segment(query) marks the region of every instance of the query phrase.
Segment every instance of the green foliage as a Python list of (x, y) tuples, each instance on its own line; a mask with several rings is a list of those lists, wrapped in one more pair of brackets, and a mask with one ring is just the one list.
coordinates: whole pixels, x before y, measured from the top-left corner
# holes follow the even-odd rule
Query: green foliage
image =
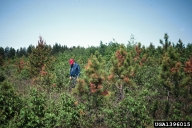
[[(162, 89), (160, 88), (159, 83), (157, 80), (159, 74), (159, 70), (160, 68), (153, 66), (145, 66), (145, 65), (140, 68), (138, 68), (137, 72), (133, 80), (137, 83), (138, 87), (137, 90), (141, 90), (139, 91), (147, 93), (147, 97), (146, 102), (148, 102), (147, 106), (146, 104), (147, 110), (150, 112), (150, 116), (154, 118), (156, 118), (158, 116), (157, 113), (158, 112), (160, 108), (158, 107), (159, 105), (158, 97), (161, 96), (161, 93), (160, 93)], [(159, 92), (158, 91), (159, 89)]]
[(5, 54), (4, 49), (3, 47), (0, 47), (0, 56), (4, 59), (5, 58)]
[(145, 97), (141, 95), (136, 97), (134, 96), (130, 93), (131, 94), (126, 94), (126, 98), (120, 102), (117, 106), (112, 108), (112, 111), (106, 111), (108, 116), (107, 120), (106, 121), (108, 126), (110, 127), (119, 128), (136, 127), (136, 128), (145, 127), (149, 124), (150, 124), (151, 120), (149, 116), (149, 114), (147, 110), (145, 99)]
[(107, 47), (106, 45), (105, 51), (105, 53), (106, 51), (105, 56), (102, 57), (106, 60), (106, 62), (110, 60), (112, 55), (113, 55), (115, 51), (117, 51), (120, 45), (120, 43), (119, 45), (116, 41), (112, 41), (110, 42), (109, 43)]
[(14, 116), (16, 116), (18, 114), (21, 107), (22, 102), (17, 94), (14, 89), (12, 84), (6, 80), (0, 83), (0, 91), (1, 89), (0, 94), (0, 127), (6, 127), (9, 122), (9, 120), (12, 120)]
[[(24, 47), (25, 48), (20, 47), (20, 49), (17, 49), (16, 53), (17, 57), (21, 57), (26, 56), (24, 57), (28, 56), (27, 53), (29, 49), (27, 49)], [(29, 47), (31, 47), (30, 45)]]
[(162, 44), (164, 52), (165, 51), (166, 52), (169, 46), (170, 47), (171, 46), (171, 42), (168, 41), (169, 36), (168, 35), (166, 32), (164, 35), (165, 42), (163, 42), (160, 38), (160, 44)]
[(0, 49), (0, 53), (3, 57), (4, 58), (5, 57), (7, 59), (13, 59), (15, 56), (15, 52), (16, 52), (14, 48), (10, 47), (9, 49), (8, 45), (4, 50), (4, 53), (2, 50), (4, 49)]
[(168, 91), (174, 91), (175, 96), (179, 96), (179, 94), (180, 88), (178, 87), (182, 87), (182, 83), (181, 81), (183, 77), (184, 79), (184, 74), (182, 72), (182, 65), (179, 61), (179, 56), (180, 56), (177, 52), (176, 50), (171, 47), (167, 49), (168, 51), (166, 52), (164, 58), (163, 56), (162, 65), (162, 70), (160, 74), (161, 81), (164, 86), (165, 86)]
[(54, 71), (56, 75), (56, 84), (58, 88), (58, 89), (62, 89), (63, 88), (65, 90), (69, 89), (68, 88), (68, 84), (67, 84), (69, 81), (69, 76), (70, 66), (68, 61), (69, 61), (70, 56), (69, 56), (65, 53), (59, 53), (57, 58), (54, 64)]
[(69, 75), (69, 68), (65, 68), (65, 67), (69, 67), (67, 60), (66, 62), (60, 62), (59, 65), (57, 65), (55, 66), (56, 80), (57, 87), (61, 89), (62, 88), (67, 89), (68, 87), (66, 83), (69, 81), (68, 73)]
[(32, 48), (32, 51), (30, 55), (29, 56), (30, 66), (31, 76), (34, 77), (32, 76), (37, 76), (40, 72), (43, 66), (46, 65), (49, 70), (53, 70), (53, 66), (52, 68), (53, 65), (52, 65), (54, 58), (50, 56), (51, 50), (52, 49), (48, 46), (46, 44), (43, 40), (41, 36), (38, 38), (40, 38), (38, 42), (38, 46), (37, 44), (36, 48)]
[[(126, 46), (120, 44), (113, 40), (107, 44), (101, 41), (98, 47), (93, 46), (86, 48), (78, 46), (74, 46), (69, 48), (56, 43), (53, 47), (49, 46), (40, 38), (36, 47), (31, 45), (27, 48), (21, 48), (16, 51), (17, 58), (14, 55), (14, 49), (7, 47), (4, 49), (0, 47), (0, 66), (1, 64), (0, 75), (0, 127), (46, 127), (50, 128), (71, 127), (113, 127), (117, 128), (126, 127), (148, 127), (148, 124), (153, 122), (150, 120), (165, 120), (192, 121), (192, 115), (192, 58), (190, 58), (192, 54), (192, 44), (185, 45), (180, 39), (176, 45), (171, 45), (168, 34), (165, 34), (163, 40), (159, 40), (162, 46), (155, 47), (152, 43), (147, 47), (136, 42), (134, 36), (132, 35)], [(72, 91), (68, 92), (69, 80), (69, 58), (74, 58), (77, 63), (81, 65), (81, 73), (76, 86)], [(18, 92), (14, 90), (13, 86), (17, 88)], [(34, 88), (29, 90), (29, 86)], [(17, 93), (23, 93), (19, 96)]]
[(186, 86), (188, 89), (188, 94), (189, 92), (192, 96), (192, 57), (190, 57), (190, 58), (185, 64), (184, 70), (185, 72), (186, 77), (182, 80), (182, 84), (184, 85), (188, 85)]
[(25, 80), (29, 78), (30, 78), (30, 73), (28, 69), (23, 69), (18, 76), (17, 76), (19, 80)]
[(25, 57), (21, 57), (23, 58), (17, 58), (15, 64), (15, 68), (16, 66), (17, 72), (14, 74), (16, 74), (18, 79), (21, 80), (25, 80), (30, 78), (30, 70), (27, 58)]
[(68, 49), (67, 46), (61, 46), (61, 45), (57, 43), (56, 42), (53, 46), (51, 54), (54, 55), (54, 54), (58, 54), (59, 52), (63, 52)]
[(119, 49), (115, 52), (111, 59), (112, 65), (110, 73), (110, 76), (108, 78), (110, 83), (115, 83), (115, 85), (120, 92), (120, 95), (119, 100), (123, 99), (124, 97), (124, 90), (127, 88), (133, 88), (135, 85), (134, 80), (133, 82), (132, 78), (134, 75), (136, 70), (134, 69), (138, 68), (138, 66), (137, 64), (133, 65), (133, 60), (131, 56), (130, 52), (126, 52), (126, 49), (124, 45), (121, 45)]
[(192, 51), (191, 53), (192, 49), (192, 43), (188, 43), (186, 49), (185, 50), (185, 54), (187, 58), (190, 58), (192, 55)]
[(47, 65), (44, 65), (41, 70), (40, 73), (41, 74), (37, 77), (36, 78), (36, 85), (38, 85), (42, 87), (46, 90), (47, 90), (48, 94), (56, 87), (56, 78), (57, 80), (55, 72), (48, 70)]
[(93, 124), (97, 125), (100, 118), (99, 116), (101, 112), (102, 106), (103, 108), (105, 98), (104, 97), (109, 94), (108, 85), (107, 87), (106, 78), (106, 74), (103, 69), (105, 62), (100, 54), (96, 50), (95, 54), (90, 57), (86, 66), (85, 67), (85, 72), (84, 76), (80, 79), (79, 78), (79, 82), (77, 86), (74, 90), (74, 93), (78, 95), (79, 96), (79, 100), (83, 102), (84, 105), (85, 103), (87, 113), (86, 115), (87, 119), (86, 119), (89, 124)]
[(46, 101), (45, 94), (39, 92), (35, 89), (32, 89), (29, 96), (24, 98), (23, 101), (23, 106), (20, 110), (20, 112), (16, 119), (16, 123), (17, 127), (43, 127), (44, 125), (42, 121), (42, 120), (45, 115)]
[(9, 60), (5, 60), (7, 61), (5, 62), (2, 68), (3, 70), (4, 75), (6, 78), (9, 77), (14, 77), (15, 75), (15, 73), (17, 69), (16, 69), (14, 64), (15, 62), (14, 61), (16, 60), (7, 59)]
[(57, 119), (58, 119), (57, 126), (66, 127), (78, 127), (84, 124), (80, 121), (81, 115), (82, 117), (83, 111), (82, 106), (77, 102), (79, 101), (75, 101), (75, 100), (72, 96), (65, 93), (61, 94), (61, 100), (58, 105), (59, 105)]
[(6, 79), (4, 73), (3, 69), (1, 67), (0, 70), (0, 82), (2, 82)]
[(182, 116), (183, 116), (180, 110), (183, 108), (181, 108), (182, 106), (183, 105), (178, 102), (177, 102), (172, 105), (174, 106), (173, 109), (174, 107), (173, 112), (175, 114), (173, 114), (171, 119), (177, 121), (178, 121), (182, 120)]
[(4, 62), (3, 56), (1, 54), (0, 56), (0, 67), (2, 67)]
[[(187, 102), (184, 104), (188, 104), (188, 102), (184, 100), (186, 96), (184, 95), (188, 94), (188, 91), (185, 89), (187, 86), (186, 82), (189, 80), (183, 72), (182, 63), (178, 61), (180, 61), (180, 55), (177, 51), (177, 49), (172, 48), (174, 47), (170, 47), (166, 49), (168, 51), (166, 51), (162, 61), (161, 67), (160, 78), (160, 83), (164, 86), (165, 90), (164, 91), (167, 96), (166, 98), (164, 111), (166, 120), (167, 119), (180, 120), (182, 116), (182, 114), (181, 114), (183, 102)], [(190, 98), (189, 97), (188, 95), (188, 101)], [(173, 101), (176, 100), (176, 102)]]

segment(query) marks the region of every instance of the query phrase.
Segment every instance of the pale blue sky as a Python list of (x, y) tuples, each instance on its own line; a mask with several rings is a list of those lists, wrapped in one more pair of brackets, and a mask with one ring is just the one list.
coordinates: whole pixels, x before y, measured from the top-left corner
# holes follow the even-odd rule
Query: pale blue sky
[(192, 0), (82, 0), (29, 0), (0, 0), (0, 46), (4, 47), (8, 46), (17, 49), (21, 47), (27, 47), (31, 44), (36, 45), (40, 34), (46, 42), (50, 45), (57, 43), (71, 47), (80, 45), (85, 47), (90, 46), (99, 46), (100, 42), (108, 43), (114, 38), (117, 42), (127, 44), (132, 33), (135, 37), (137, 42), (140, 42), (144, 45), (149, 46), (150, 42), (157, 46), (159, 45), (159, 39), (163, 39), (164, 33), (168, 33), (170, 41), (176, 43), (181, 38), (184, 44), (192, 43)]

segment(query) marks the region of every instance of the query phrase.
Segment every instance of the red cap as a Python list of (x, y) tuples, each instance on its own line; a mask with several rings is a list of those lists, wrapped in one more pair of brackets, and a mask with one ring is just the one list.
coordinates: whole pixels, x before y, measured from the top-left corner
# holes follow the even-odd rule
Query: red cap
[(74, 60), (72, 59), (69, 60), (70, 65), (72, 65), (74, 62)]

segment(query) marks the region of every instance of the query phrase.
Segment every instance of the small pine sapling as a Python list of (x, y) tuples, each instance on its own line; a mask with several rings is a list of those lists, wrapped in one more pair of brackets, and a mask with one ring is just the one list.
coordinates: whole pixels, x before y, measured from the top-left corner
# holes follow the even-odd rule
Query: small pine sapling
[(119, 92), (120, 93), (119, 100), (122, 100), (124, 97), (124, 90), (129, 88), (130, 89), (135, 85), (132, 79), (130, 78), (134, 77), (135, 73), (136, 66), (137, 67), (138, 67), (137, 65), (133, 66), (132, 63), (132, 58), (130, 54), (130, 53), (127, 52), (125, 46), (123, 45), (121, 45), (119, 49), (115, 52), (111, 59), (112, 65), (112, 67), (110, 71), (110, 75), (108, 76), (108, 80), (110, 84), (114, 83), (115, 85), (115, 86)]

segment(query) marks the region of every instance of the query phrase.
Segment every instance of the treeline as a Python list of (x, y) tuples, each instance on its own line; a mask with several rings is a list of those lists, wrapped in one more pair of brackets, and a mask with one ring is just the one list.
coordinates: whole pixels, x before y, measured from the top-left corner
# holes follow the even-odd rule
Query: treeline
[[(13, 59), (15, 57), (20, 57), (24, 56), (26, 57), (31, 53), (33, 48), (35, 48), (35, 46), (33, 45), (31, 45), (26, 48), (27, 47), (22, 47), (19, 49), (17, 49), (17, 50), (12, 47), (8, 47), (8, 45), (6, 48), (0, 47), (0, 56), (2, 56), (5, 60), (5, 58), (8, 59)], [(52, 46), (50, 45), (46, 45), (51, 48), (51, 55), (55, 55), (59, 53), (60, 52), (62, 53), (66, 51), (73, 51), (77, 49), (80, 49), (85, 50), (86, 48), (79, 46), (68, 47), (67, 45), (63, 45), (56, 43)], [(105, 48), (109, 46), (110, 47), (116, 47), (120, 45), (117, 43), (115, 43), (111, 41), (110, 43), (106, 44), (104, 44), (101, 40), (99, 47), (96, 47), (92, 46), (86, 49), (89, 49), (90, 53), (95, 53), (93, 52), (99, 49), (99, 51), (100, 51), (103, 56), (105, 51)]]
[[(27, 57), (31, 52), (33, 47), (34, 48), (36, 47), (32, 45), (28, 46), (26, 49), (26, 47), (22, 47), (19, 49), (17, 49), (17, 50), (11, 47), (9, 47), (7, 46), (6, 48), (0, 47), (0, 55), (4, 58), (11, 59), (9, 58), (13, 59), (15, 57), (20, 57), (25, 56)], [(53, 55), (59, 52), (63, 52), (70, 49), (70, 48), (65, 45), (63, 46), (59, 45), (61, 44), (55, 43), (52, 47), (50, 46), (52, 50), (51, 54)]]
[[(84, 51), (85, 49), (87, 50), (89, 54), (93, 54), (96, 50), (99, 51), (100, 54), (104, 56), (106, 55), (110, 55), (108, 54), (111, 53), (120, 45), (114, 40), (107, 43), (105, 44), (101, 41), (99, 46), (98, 47), (92, 46), (85, 48), (80, 46), (76, 46), (70, 47), (56, 43), (53, 46), (49, 45), (49, 46), (51, 49), (51, 55), (55, 55), (59, 53), (60, 52), (62, 53), (68, 51)], [(185, 47), (185, 45), (180, 38), (177, 43), (172, 43), (169, 41), (168, 40), (168, 36), (166, 33), (164, 36), (165, 41), (164, 42), (161, 38), (159, 42), (160, 44), (161, 45), (156, 48), (151, 42), (150, 44), (147, 48), (147, 49), (156, 50), (160, 53), (162, 53), (162, 48), (166, 48), (165, 49), (169, 46), (171, 46), (174, 48), (180, 49), (179, 50), (179, 52), (185, 54), (189, 54), (192, 49), (192, 44), (190, 43), (188, 43)], [(34, 45), (30, 45), (26, 48), (27, 47), (20, 47), (20, 49), (17, 49), (17, 50), (12, 47), (8, 47), (8, 45), (6, 48), (0, 47), (0, 56), (4, 59), (12, 59), (15, 57), (20, 57), (24, 56), (26, 57), (31, 53), (33, 48), (35, 48), (35, 46)], [(134, 42), (134, 36), (132, 36), (130, 40), (129, 42), (128, 40), (127, 48), (131, 48), (132, 46), (136, 45), (137, 42)], [(141, 46), (144, 48), (145, 48), (145, 46)]]

